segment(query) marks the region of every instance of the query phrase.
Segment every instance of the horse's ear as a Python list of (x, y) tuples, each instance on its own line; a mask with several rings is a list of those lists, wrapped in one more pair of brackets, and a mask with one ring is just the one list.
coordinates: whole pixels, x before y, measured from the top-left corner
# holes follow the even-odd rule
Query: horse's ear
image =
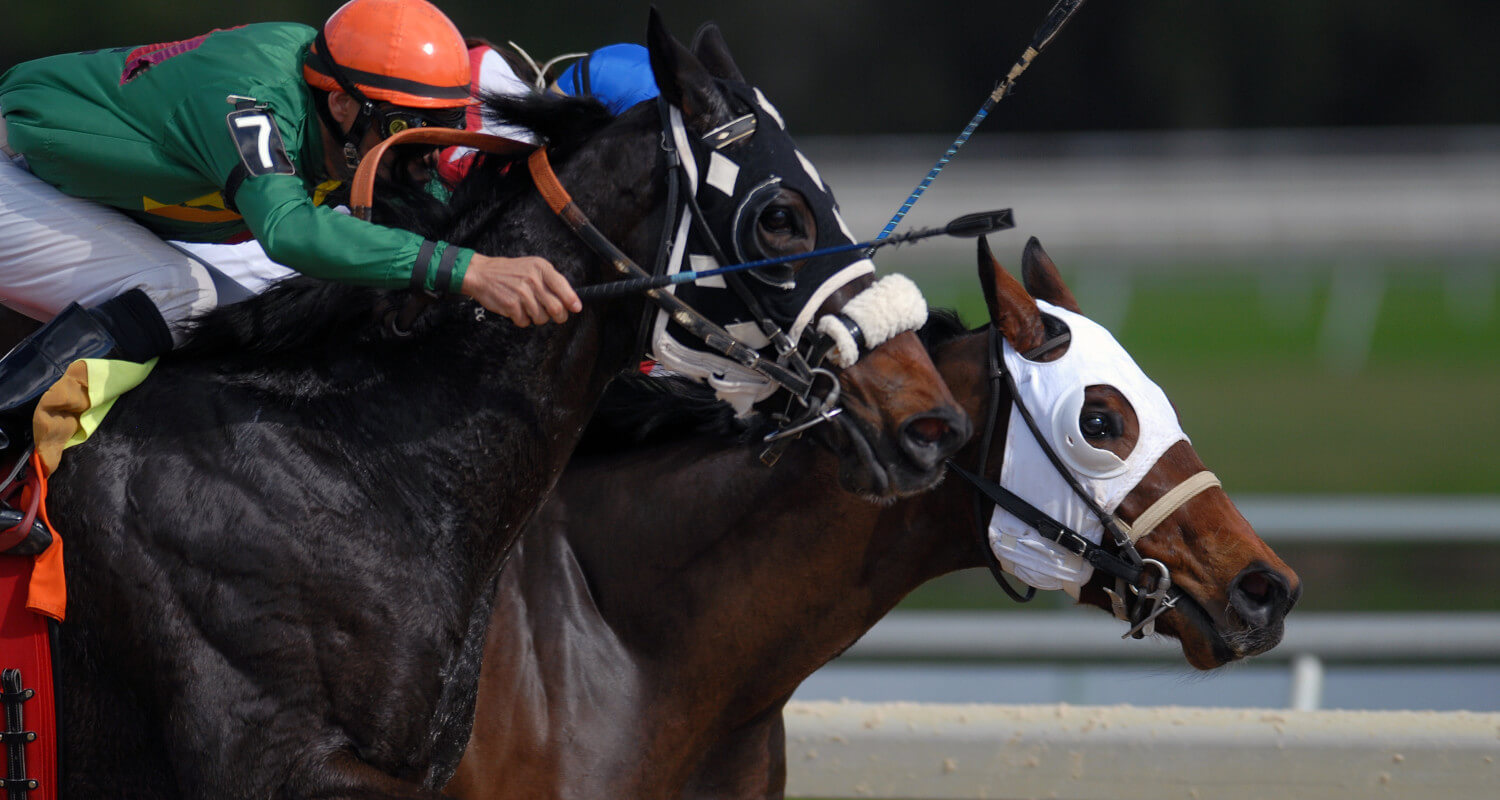
[(1038, 239), (1034, 236), (1029, 239), (1023, 252), (1022, 267), (1024, 285), (1030, 295), (1072, 312), (1081, 314), (1075, 297), (1064, 283), (1053, 261), (1044, 250)]
[(993, 255), (986, 237), (981, 236), (978, 241), (978, 272), (992, 322), (1017, 351), (1024, 353), (1040, 346), (1047, 338), (1040, 310), (1033, 299), (1022, 285), (1000, 265)]
[(718, 78), (746, 84), (743, 75), (734, 61), (726, 42), (717, 24), (712, 22), (707, 22), (700, 27), (694, 36), (691, 49), (694, 54), (712, 75)]
[(656, 8), (652, 7), (648, 26), (647, 45), (655, 82), (661, 94), (668, 102), (681, 110), (685, 121), (697, 132), (704, 133), (728, 117), (727, 106), (712, 76), (699, 59), (668, 32)]

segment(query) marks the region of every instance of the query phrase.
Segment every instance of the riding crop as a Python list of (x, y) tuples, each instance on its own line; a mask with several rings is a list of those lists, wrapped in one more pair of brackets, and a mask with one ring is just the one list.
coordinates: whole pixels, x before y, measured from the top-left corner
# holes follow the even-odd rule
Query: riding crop
[(877, 240), (835, 246), (773, 258), (741, 263), (713, 269), (696, 271), (685, 271), (670, 275), (626, 279), (577, 287), (576, 292), (581, 300), (606, 299), (672, 285), (692, 282), (721, 275), (828, 255), (865, 249), (871, 252), (881, 247), (903, 244), (943, 235), (964, 238), (973, 238), (1015, 227), (1011, 209), (972, 213), (956, 218), (943, 227), (921, 229)]
[(1029, 66), (1031, 62), (1055, 37), (1081, 6), (1085, 0), (1058, 0), (1035, 33), (1031, 43), (1010, 70), (1005, 79), (999, 83), (959, 135), (876, 237), (877, 242), (887, 239), (939, 174), (970, 137), (996, 104), (1013, 90), (1018, 78)]

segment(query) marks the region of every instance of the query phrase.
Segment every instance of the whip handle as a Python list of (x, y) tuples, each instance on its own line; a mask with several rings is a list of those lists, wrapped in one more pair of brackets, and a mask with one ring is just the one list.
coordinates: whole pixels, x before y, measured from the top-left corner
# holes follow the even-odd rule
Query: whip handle
[[(959, 136), (951, 145), (876, 237), (874, 241), (882, 241), (889, 237), (939, 174), (968, 140), (996, 103), (1012, 90), (1018, 77), (1028, 68), (1031, 62), (1056, 36), (1082, 5), (1085, 0), (1058, 0), (1034, 35), (1031, 44), (1013, 66), (1005, 78), (990, 95)], [(866, 255), (873, 254), (875, 248), (871, 246)]]

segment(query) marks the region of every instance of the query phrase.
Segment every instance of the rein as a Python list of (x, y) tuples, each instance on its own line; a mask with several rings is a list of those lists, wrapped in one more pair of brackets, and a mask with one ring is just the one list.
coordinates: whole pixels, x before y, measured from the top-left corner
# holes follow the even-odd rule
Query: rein
[[(392, 146), (404, 144), (424, 144), (440, 146), (466, 146), (485, 152), (504, 155), (516, 155), (536, 148), (532, 144), (489, 134), (448, 128), (418, 127), (405, 130), (386, 138), (373, 147), (360, 162), (351, 184), (351, 213), (357, 218), (370, 222), (373, 210), (374, 183), (379, 166)], [(411, 327), (423, 311), (440, 296), (439, 292), (427, 290), (420, 285), (425, 279), (426, 263), (419, 263), (413, 278), (414, 291), (399, 312), (392, 310), (385, 319), (386, 329), (398, 339), (410, 335)], [(430, 252), (425, 247), (419, 254), (419, 262)]]
[[(391, 147), (404, 144), (423, 144), (443, 146), (467, 146), (490, 153), (514, 155), (530, 151), (527, 163), (538, 190), (548, 205), (590, 249), (610, 263), (622, 278), (648, 278), (652, 277), (604, 236), (574, 202), (553, 171), (544, 148), (494, 135), (443, 128), (422, 127), (409, 129), (389, 137), (373, 147), (360, 164), (351, 186), (351, 207), (355, 216), (368, 221), (372, 215), (374, 183), (378, 166)], [(655, 304), (670, 313), (674, 321), (723, 355), (766, 376), (805, 401), (813, 389), (813, 381), (763, 357), (757, 352), (737, 340), (723, 328), (670, 293), (652, 289), (644, 292)], [(429, 291), (414, 295), (398, 318), (389, 319), (399, 335), (437, 295)]]
[(494, 135), (456, 129), (435, 127), (418, 127), (405, 130), (390, 136), (375, 145), (363, 158), (351, 183), (351, 209), (354, 216), (369, 222), (372, 212), (374, 183), (378, 167), (391, 147), (408, 144), (424, 144), (440, 146), (464, 146), (490, 153), (505, 155), (516, 155), (536, 149), (535, 145)]
[[(949, 460), (947, 466), (976, 489), (976, 526), (987, 565), (1005, 592), (1020, 603), (1034, 598), (1034, 586), (1022, 595), (1009, 584), (989, 542), (985, 500), (1005, 509), (1041, 535), (1117, 581), (1114, 589), (1105, 588), (1116, 617), (1132, 625), (1122, 638), (1141, 638), (1154, 632), (1155, 619), (1177, 604), (1182, 594), (1173, 587), (1168, 568), (1159, 560), (1142, 558), (1134, 544), (1199, 493), (1221, 484), (1211, 472), (1203, 471), (1191, 476), (1153, 503), (1132, 525), (1102, 509), (1064, 464), (1041, 433), (1000, 354), (1002, 340), (998, 328), (990, 326), (987, 354), (990, 393), (989, 412), (982, 441), (978, 475)], [(1010, 391), (1011, 400), (1054, 467), (1112, 537), (1120, 554), (1094, 543), (983, 474), (1000, 412), (1000, 391), (1002, 384)], [(1062, 334), (1021, 355), (1032, 361), (1071, 341), (1069, 334)]]
[[(775, 362), (764, 359), (760, 353), (737, 340), (726, 330), (672, 294), (653, 287), (644, 293), (651, 301), (671, 315), (673, 321), (699, 338), (710, 347), (745, 367), (759, 372), (805, 400), (810, 396), (812, 381)], [(622, 278), (650, 278), (638, 264), (601, 233), (584, 212), (578, 207), (552, 170), (545, 148), (537, 148), (528, 159), (528, 166), (539, 191), (551, 210), (595, 253), (610, 263)]]

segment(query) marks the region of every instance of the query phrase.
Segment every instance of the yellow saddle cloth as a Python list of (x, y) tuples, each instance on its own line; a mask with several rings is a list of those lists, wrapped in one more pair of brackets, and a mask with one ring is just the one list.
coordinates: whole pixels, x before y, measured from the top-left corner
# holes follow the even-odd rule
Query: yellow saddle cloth
[[(64, 449), (84, 442), (95, 431), (119, 397), (142, 382), (156, 365), (156, 358), (144, 364), (102, 359), (86, 359), (73, 362), (62, 378), (41, 397), (34, 418), (35, 453), (32, 467), (38, 468), (44, 481), (58, 466)], [(35, 558), (25, 606), (32, 611), (62, 621), (66, 608), (66, 586), (63, 568), (63, 543), (58, 531), (47, 522), (53, 533), (53, 544)], [(47, 521), (44, 507), (42, 518)]]

